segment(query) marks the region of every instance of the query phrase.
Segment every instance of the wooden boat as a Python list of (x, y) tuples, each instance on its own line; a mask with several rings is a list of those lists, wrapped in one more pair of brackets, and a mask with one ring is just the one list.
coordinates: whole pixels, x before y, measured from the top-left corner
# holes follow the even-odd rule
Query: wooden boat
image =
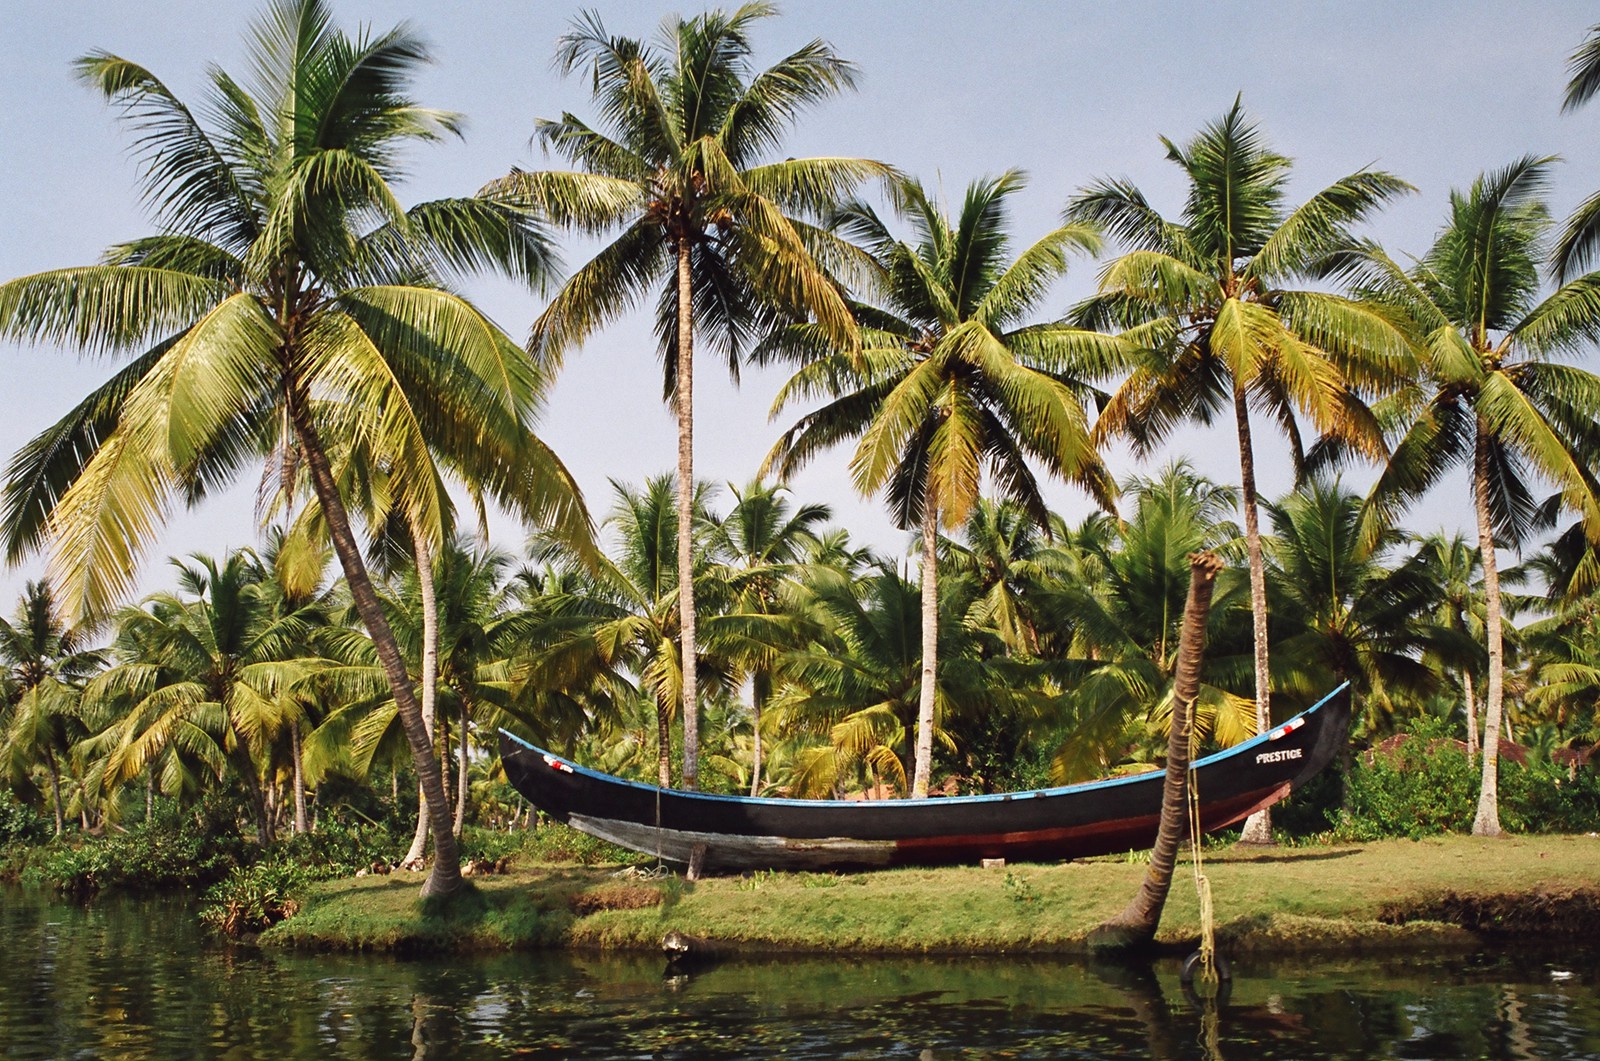
[[(704, 868), (709, 871), (775, 868), (815, 870), (971, 863), (986, 858), (1037, 861), (1093, 856), (1151, 847), (1157, 832), (1164, 770), (1048, 789), (975, 796), (869, 801), (810, 800), (729, 796), (659, 788), (592, 771), (501, 731), (501, 755), (510, 783), (543, 812), (582, 831), (669, 862), (687, 863), (696, 845), (705, 845)], [(1347, 684), (1296, 717), (1250, 740), (1192, 763), (1190, 775), (1199, 792), (1203, 831), (1221, 829), (1282, 798), (1326, 766), (1345, 744), (1350, 716), (1350, 692)]]

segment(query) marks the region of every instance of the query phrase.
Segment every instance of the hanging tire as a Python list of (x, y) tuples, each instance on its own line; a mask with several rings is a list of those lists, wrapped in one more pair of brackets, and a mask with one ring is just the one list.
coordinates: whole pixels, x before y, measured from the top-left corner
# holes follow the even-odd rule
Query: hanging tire
[(1181, 981), (1185, 997), (1195, 1009), (1203, 1011), (1209, 1006), (1219, 1009), (1226, 1006), (1231, 995), (1232, 986), (1231, 969), (1225, 958), (1219, 953), (1213, 952), (1213, 963), (1218, 979), (1215, 989), (1215, 995), (1209, 998), (1202, 998), (1196, 983), (1202, 971), (1202, 955), (1198, 950), (1186, 958), (1182, 966)]

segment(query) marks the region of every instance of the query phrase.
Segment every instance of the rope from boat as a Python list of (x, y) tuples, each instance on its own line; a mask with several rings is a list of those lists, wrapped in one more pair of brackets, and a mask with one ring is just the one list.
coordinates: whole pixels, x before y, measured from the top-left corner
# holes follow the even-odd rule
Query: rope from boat
[(1201, 928), (1200, 960), (1202, 981), (1213, 995), (1219, 982), (1216, 962), (1214, 928), (1214, 912), (1211, 883), (1203, 871), (1203, 861), (1200, 804), (1196, 774), (1193, 767), (1197, 750), (1197, 728), (1193, 722), (1194, 705), (1190, 703), (1190, 741), (1188, 799), (1190, 848), (1199, 905)]
[(661, 785), (656, 785), (655, 790), (655, 822), (657, 869), (661, 870), (664, 865), (662, 853), (661, 795)]

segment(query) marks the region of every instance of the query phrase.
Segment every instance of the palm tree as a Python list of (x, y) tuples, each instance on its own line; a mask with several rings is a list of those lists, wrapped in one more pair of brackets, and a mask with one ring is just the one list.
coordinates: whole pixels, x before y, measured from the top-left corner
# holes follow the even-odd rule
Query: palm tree
[[(1409, 186), (1388, 173), (1363, 170), (1337, 181), (1291, 211), (1284, 206), (1291, 160), (1270, 150), (1237, 99), (1229, 112), (1182, 147), (1164, 138), (1169, 158), (1183, 170), (1189, 189), (1182, 215), (1175, 222), (1158, 214), (1139, 189), (1122, 180), (1103, 179), (1073, 198), (1064, 215), (1070, 220), (1099, 224), (1131, 249), (1107, 268), (1098, 295), (1079, 308), (1077, 320), (1098, 327), (1122, 328), (1144, 351), (1096, 424), (1097, 440), (1126, 434), (1140, 453), (1149, 453), (1184, 418), (1208, 423), (1226, 408), (1233, 412), (1240, 457), (1241, 496), (1251, 581), (1258, 730), (1266, 730), (1271, 721), (1266, 572), (1259, 524), (1251, 404), (1271, 416), (1289, 435), (1298, 473), (1301, 447), (1296, 412), (1304, 412), (1319, 432), (1347, 439), (1374, 457), (1381, 452), (1381, 433), (1358, 394), (1392, 385), (1409, 354), (1405, 336), (1373, 308), (1323, 291), (1290, 290), (1281, 286), (1314, 270), (1321, 258), (1349, 241), (1349, 228)], [(1270, 819), (1264, 810), (1247, 822), (1244, 840), (1270, 843)]]
[(807, 361), (773, 403), (775, 417), (790, 403), (820, 395), (831, 399), (785, 432), (763, 466), (787, 478), (824, 448), (852, 435), (861, 437), (850, 467), (856, 488), (867, 496), (885, 489), (894, 519), (902, 529), (920, 525), (922, 542), (922, 656), (913, 797), (925, 797), (929, 783), (938, 661), (937, 527), (960, 527), (975, 508), (985, 467), (996, 487), (1042, 525), (1050, 520), (1030, 459), (1086, 489), (1106, 507), (1114, 490), (1090, 438), (1075, 366), (1102, 361), (1118, 348), (1115, 340), (1058, 323), (1023, 323), (1066, 269), (1073, 250), (1094, 251), (1100, 244), (1091, 228), (1074, 224), (1056, 228), (1012, 259), (1005, 218), (1009, 200), (1025, 183), (1019, 170), (970, 184), (959, 217), (950, 219), (917, 182), (905, 182), (897, 193), (916, 234), (916, 244), (901, 242), (868, 204), (852, 203), (839, 214), (837, 225), (871, 254), (884, 305), (856, 307), (865, 325), (861, 352), (832, 348), (826, 337), (805, 326), (780, 332), (766, 347), (763, 356)]
[(1436, 625), (1435, 618), (1444, 603), (1445, 588), (1437, 580), (1427, 552), (1391, 559), (1405, 537), (1393, 529), (1374, 541), (1363, 541), (1360, 531), (1363, 496), (1345, 489), (1336, 479), (1318, 476), (1281, 501), (1266, 506), (1274, 528), (1267, 545), (1275, 584), (1274, 597), (1290, 631), (1275, 648), (1283, 660), (1278, 672), (1310, 702), (1321, 697), (1332, 683), (1350, 681), (1357, 701), (1364, 706), (1369, 734), (1394, 713), (1401, 702), (1423, 702), (1436, 691), (1439, 676), (1422, 661), (1425, 655), (1455, 660), (1466, 647), (1452, 629)]
[(1457, 673), (1466, 722), (1468, 756), (1475, 759), (1479, 751), (1480, 739), (1476, 677), (1482, 674), (1486, 661), (1481, 554), (1459, 531), (1447, 537), (1443, 532), (1427, 536), (1419, 543), (1418, 558), (1423, 565), (1427, 580), (1438, 588), (1439, 596), (1432, 620), (1434, 626), (1445, 632), (1460, 650), (1449, 655), (1438, 652), (1425, 653), (1423, 659), (1447, 675)]
[(1000, 638), (1008, 655), (1039, 656), (1041, 652), (1040, 622), (1036, 612), (1037, 598), (1043, 586), (1067, 574), (1067, 554), (1052, 545), (1052, 539), (1064, 538), (1066, 528), (1053, 518), (1051, 527), (1041, 527), (1018, 504), (979, 499), (964, 529), (964, 544), (949, 543), (940, 564), (956, 576), (972, 582), (973, 596), (965, 617), (970, 626), (992, 629)]
[[(1567, 223), (1554, 249), (1553, 262), (1557, 278), (1564, 280), (1592, 265), (1600, 264), (1600, 192), (1596, 192), (1581, 203)], [(1589, 29), (1587, 37), (1569, 58), (1568, 67), (1571, 74), (1563, 100), (1563, 112), (1575, 110), (1592, 100), (1600, 90), (1600, 23)]]
[(1427, 491), (1453, 466), (1468, 464), (1482, 566), (1488, 664), (1482, 788), (1472, 831), (1478, 835), (1499, 835), (1497, 758), (1504, 699), (1504, 631), (1497, 543), (1520, 543), (1535, 525), (1538, 509), (1529, 491), (1534, 476), (1556, 484), (1565, 507), (1577, 513), (1591, 542), (1600, 542), (1600, 485), (1593, 472), (1600, 457), (1600, 375), (1560, 362), (1600, 336), (1600, 271), (1572, 279), (1541, 300), (1538, 270), (1550, 217), (1541, 198), (1553, 160), (1529, 156), (1478, 178), (1467, 193), (1452, 192), (1449, 218), (1429, 251), (1409, 274), (1371, 246), (1349, 265), (1361, 284), (1411, 315), (1424, 340), (1427, 381), (1399, 395), (1388, 407), (1400, 439), (1368, 499), (1368, 536), (1391, 524), (1403, 504)]
[(104, 615), (129, 586), (135, 564), (177, 496), (197, 501), (265, 452), (293, 453), (304, 462), (355, 605), (392, 686), (433, 819), (437, 860), (423, 892), (446, 894), (461, 886), (441, 780), (411, 683), (363, 560), (330, 452), (362, 452), (387, 470), (395, 508), (441, 540), (444, 504), (439, 463), (516, 506), (531, 473), (541, 482), (538, 516), (575, 525), (586, 522), (567, 473), (527, 430), (544, 381), (524, 353), (446, 282), (473, 269), (494, 268), (533, 282), (548, 274), (552, 255), (527, 213), (482, 199), (446, 199), (403, 209), (393, 193), (406, 145), (458, 132), (459, 116), (418, 106), (406, 94), (411, 77), (429, 57), (425, 45), (405, 27), (351, 37), (335, 28), (323, 0), (273, 0), (249, 37), (255, 76), (248, 85), (214, 69), (203, 108), (191, 110), (146, 68), (102, 51), (78, 60), (78, 75), (121, 109), (137, 134), (147, 201), (153, 205), (161, 234), (114, 246), (99, 265), (42, 273), (0, 285), (0, 335), (137, 357), (13, 460), (6, 498), (5, 542), (12, 558), (48, 540), (54, 580), (70, 613)]
[(699, 778), (693, 537), (693, 350), (699, 329), (725, 358), (734, 377), (751, 330), (774, 315), (812, 317), (842, 344), (851, 342), (851, 320), (842, 300), (812, 255), (827, 242), (799, 219), (829, 207), (863, 179), (888, 173), (882, 164), (844, 157), (761, 161), (779, 154), (780, 137), (805, 108), (854, 85), (855, 71), (824, 41), (814, 40), (760, 73), (751, 68), (753, 24), (776, 13), (775, 5), (758, 0), (733, 11), (665, 19), (656, 43), (611, 36), (593, 12), (582, 15), (561, 39), (555, 63), (564, 72), (589, 71), (594, 99), (611, 129), (596, 129), (571, 113), (537, 124), (538, 140), (577, 167), (577, 172), (513, 172), (484, 190), (502, 201), (535, 206), (553, 218), (588, 233), (621, 232), (569, 280), (534, 325), (529, 347), (552, 362), (634, 306), (660, 282), (656, 316), (667, 398), (672, 400), (678, 427), (678, 571), (684, 710), (684, 786), (693, 789)]
[(253, 551), (238, 549), (220, 561), (196, 553), (188, 562), (176, 561), (180, 594), (157, 593), (141, 607), (124, 609), (118, 616), (117, 664), (94, 679), (85, 689), (86, 702), (118, 700), (120, 717), (94, 741), (106, 755), (104, 783), (109, 791), (132, 779), (173, 748), (205, 762), (219, 777), (231, 765), (250, 795), (259, 844), (272, 841), (276, 832), (268, 794), (271, 743), (296, 719), (291, 694), (297, 684), (316, 672), (322, 661), (302, 655), (311, 631), (326, 619), (314, 604), (280, 616), (274, 615), (266, 585), (268, 575)]
[(0, 774), (15, 776), (25, 773), (41, 758), (49, 775), (56, 836), (64, 830), (64, 810), (61, 792), (61, 761), (69, 754), (72, 735), (81, 735), (82, 725), (73, 726), (83, 685), (103, 663), (103, 654), (82, 648), (82, 632), (64, 626), (58, 618), (48, 581), (29, 581), (11, 621), (0, 618), (0, 705)]
[[(615, 503), (603, 526), (617, 536), (617, 559), (603, 561), (598, 573), (545, 603), (548, 630), (534, 635), (535, 644), (521, 664), (521, 686), (576, 690), (601, 690), (613, 704), (644, 698), (654, 706), (656, 715), (656, 780), (664, 788), (671, 783), (670, 733), (675, 708), (684, 703), (679, 602), (681, 592), (675, 563), (678, 502), (673, 478), (665, 475), (648, 479), (641, 490), (614, 481)], [(700, 677), (731, 687), (733, 665), (714, 651), (703, 651), (695, 656)], [(706, 512), (707, 490), (701, 483), (693, 503), (696, 534), (703, 539), (711, 522)], [(707, 577), (708, 559), (702, 550), (698, 571), (703, 597), (714, 585)]]
[[(1124, 496), (1132, 500), (1132, 515), (1112, 533), (1080, 533), (1072, 545), (1078, 569), (1093, 571), (1093, 577), (1051, 579), (1042, 585), (1035, 601), (1044, 627), (1070, 631), (1064, 694), (1058, 698), (1066, 739), (1053, 757), (1052, 775), (1064, 783), (1103, 775), (1126, 750), (1129, 722), (1165, 738), (1177, 665), (1181, 619), (1191, 576), (1190, 554), (1227, 550), (1237, 542), (1237, 529), (1225, 516), (1237, 506), (1237, 493), (1202, 477), (1183, 461), (1172, 463), (1152, 477), (1133, 477), (1123, 485)], [(1250, 736), (1253, 705), (1235, 690), (1247, 677), (1239, 660), (1238, 602), (1244, 588), (1232, 572), (1223, 572), (1208, 619), (1206, 663), (1193, 705), (1192, 725), (1226, 747)]]
[[(785, 498), (786, 488), (766, 485), (757, 480), (740, 489), (729, 484), (735, 504), (712, 530), (711, 551), (726, 571), (729, 590), (734, 596), (730, 610), (741, 615), (777, 616), (785, 612), (785, 595), (807, 550), (819, 544), (817, 529), (832, 517), (827, 505), (807, 504), (796, 508)], [(773, 694), (776, 647), (756, 640), (746, 662), (751, 686), (751, 796), (759, 795), (762, 781), (762, 709)]]

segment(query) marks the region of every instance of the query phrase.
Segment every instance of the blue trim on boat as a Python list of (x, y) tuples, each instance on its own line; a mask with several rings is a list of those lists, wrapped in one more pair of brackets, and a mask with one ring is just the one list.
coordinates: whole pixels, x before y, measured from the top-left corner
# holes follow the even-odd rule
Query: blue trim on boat
[[(1160, 771), (1149, 771), (1123, 777), (1102, 779), (1046, 789), (949, 797), (926, 797), (919, 799), (832, 801), (728, 795), (662, 788), (633, 781), (590, 769), (532, 744), (502, 728), (500, 732), (513, 741), (534, 752), (555, 759), (576, 772), (589, 777), (651, 793), (659, 792), (690, 799), (788, 807), (814, 807), (823, 802), (838, 806), (899, 809), (924, 804), (948, 805), (1015, 801), (1059, 795), (1095, 788), (1108, 788), (1146, 780)], [(1350, 686), (1346, 681), (1311, 707), (1262, 734), (1193, 762), (1190, 767), (1192, 771), (1216, 762), (1244, 754), (1250, 749), (1269, 742), (1273, 733), (1298, 719), (1307, 718)]]

